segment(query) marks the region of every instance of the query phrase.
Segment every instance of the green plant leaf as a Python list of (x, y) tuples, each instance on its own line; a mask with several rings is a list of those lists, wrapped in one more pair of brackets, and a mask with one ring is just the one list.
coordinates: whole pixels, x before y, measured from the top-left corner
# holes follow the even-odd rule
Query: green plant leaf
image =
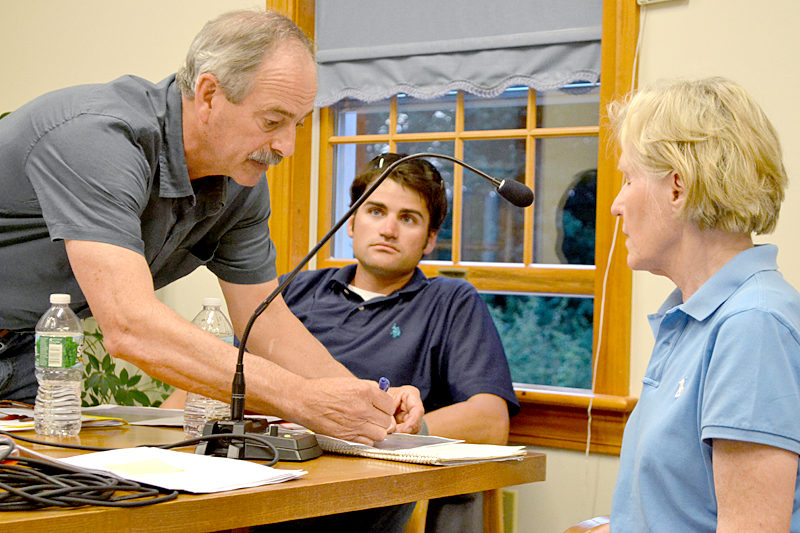
[(85, 381), (84, 385), (86, 389), (95, 390), (98, 388), (99, 378), (100, 380), (100, 374), (91, 374)]
[(130, 395), (128, 389), (119, 389), (114, 392), (114, 399), (118, 405), (130, 405), (129, 400)]
[(134, 386), (140, 382), (142, 377), (143, 376), (138, 374), (130, 377), (130, 378), (127, 382), (128, 386)]
[(131, 397), (137, 402), (144, 406), (149, 406), (150, 402), (149, 397), (141, 391), (136, 389), (131, 389), (130, 392)]

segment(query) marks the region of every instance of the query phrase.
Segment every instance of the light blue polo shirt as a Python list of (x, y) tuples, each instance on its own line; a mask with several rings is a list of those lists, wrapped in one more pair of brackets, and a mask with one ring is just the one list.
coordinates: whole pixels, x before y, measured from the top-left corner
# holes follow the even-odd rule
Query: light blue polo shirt
[[(761, 245), (741, 252), (716, 273), (684, 304), (679, 289), (673, 292), (655, 315), (648, 316), (656, 341), (644, 379), (641, 397), (625, 429), (619, 473), (612, 503), (611, 524), (612, 532), (715, 532), (717, 511), (712, 464), (712, 440), (718, 438), (765, 444), (800, 454), (800, 296), (776, 269), (777, 246)], [(800, 531), (800, 485), (796, 483), (791, 531)]]

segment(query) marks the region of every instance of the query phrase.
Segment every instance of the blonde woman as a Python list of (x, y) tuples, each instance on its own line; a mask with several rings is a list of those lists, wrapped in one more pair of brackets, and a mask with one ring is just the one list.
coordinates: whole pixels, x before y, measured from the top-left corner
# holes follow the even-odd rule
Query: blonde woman
[(649, 318), (656, 339), (644, 378), (641, 398), (626, 427), (610, 521), (612, 532), (662, 531), (800, 531), (800, 492), (798, 488), (798, 454), (800, 450), (800, 296), (778, 273), (775, 245), (754, 245), (750, 235), (772, 232), (776, 224), (787, 180), (776, 132), (761, 109), (741, 87), (720, 77), (694, 81), (673, 82), (639, 92), (628, 101), (610, 105), (609, 114), (621, 151), (619, 166), (625, 181), (612, 206), (612, 214), (622, 217), (629, 267), (668, 277), (677, 287), (658, 311)]

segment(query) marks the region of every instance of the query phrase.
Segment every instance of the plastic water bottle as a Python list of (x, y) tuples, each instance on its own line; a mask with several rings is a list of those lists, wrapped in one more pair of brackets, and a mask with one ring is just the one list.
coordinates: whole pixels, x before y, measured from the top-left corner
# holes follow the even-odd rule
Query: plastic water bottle
[(34, 414), (35, 433), (42, 435), (74, 436), (79, 433), (81, 426), (81, 391), (83, 368), (81, 359), (84, 334), (79, 319), (69, 306), (71, 299), (69, 294), (50, 294), (51, 306), (38, 322), (35, 328), (35, 372), (38, 383), (38, 389), (35, 401)]
[[(184, 432), (191, 436), (201, 436), (206, 423), (212, 420), (219, 420), (230, 416), (230, 409), (229, 404), (213, 399), (208, 398), (196, 393), (188, 392), (184, 412)], [(214, 335), (233, 346), (234, 332), (231, 323), (221, 310), (221, 300), (217, 298), (203, 298), (203, 308), (193, 320), (193, 324)]]

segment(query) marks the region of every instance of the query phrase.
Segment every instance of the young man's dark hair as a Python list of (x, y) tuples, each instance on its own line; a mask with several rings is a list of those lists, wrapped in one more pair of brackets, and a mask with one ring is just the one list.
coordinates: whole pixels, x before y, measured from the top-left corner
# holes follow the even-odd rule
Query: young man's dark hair
[[(446, 216), (448, 204), (446, 194), (445, 184), (438, 171), (431, 163), (424, 159), (420, 158), (406, 161), (394, 169), (388, 179), (392, 179), (403, 186), (418, 192), (423, 199), (429, 212), (430, 222), (428, 232), (438, 231)], [(355, 178), (350, 190), (351, 200), (351, 205), (361, 196), (368, 187), (383, 171), (390, 164), (406, 156), (406, 154), (384, 153), (374, 158), (362, 168)]]

